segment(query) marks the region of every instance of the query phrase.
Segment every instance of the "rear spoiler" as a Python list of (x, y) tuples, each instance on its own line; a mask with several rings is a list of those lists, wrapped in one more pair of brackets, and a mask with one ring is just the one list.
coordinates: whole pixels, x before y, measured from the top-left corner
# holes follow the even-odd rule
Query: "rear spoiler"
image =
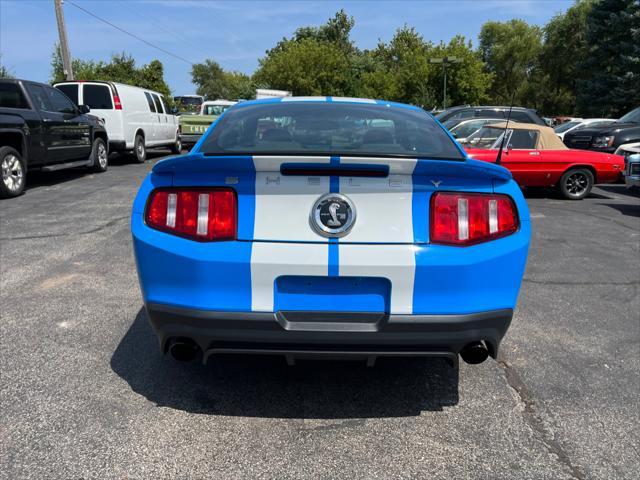
[(484, 179), (493, 179), (508, 180), (512, 178), (511, 173), (504, 168), (494, 164), (467, 158), (463, 160), (422, 159), (369, 157), (351, 157), (257, 156), (206, 156), (200, 153), (193, 153), (183, 156), (170, 157), (155, 164), (152, 171), (157, 174), (192, 173), (212, 173), (235, 174), (259, 172), (277, 172), (283, 175), (371, 177), (386, 177), (390, 175), (434, 175)]

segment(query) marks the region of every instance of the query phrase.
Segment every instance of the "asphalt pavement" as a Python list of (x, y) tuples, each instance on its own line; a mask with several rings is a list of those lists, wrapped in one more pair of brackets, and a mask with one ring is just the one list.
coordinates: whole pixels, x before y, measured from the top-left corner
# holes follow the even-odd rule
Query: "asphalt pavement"
[(113, 159), (106, 174), (89, 174), (81, 170), (29, 175), (26, 195), (0, 203), (0, 478), (13, 479), (313, 478), (536, 479), (636, 479), (640, 462), (640, 200), (619, 184), (597, 187), (588, 199), (578, 202), (565, 201), (548, 191), (528, 192), (534, 230), (529, 260), (515, 319), (503, 343), (500, 358), (473, 367), (462, 363), (457, 371), (440, 359), (381, 359), (373, 369), (354, 362), (301, 362), (289, 368), (282, 358), (223, 357), (206, 365), (178, 363), (160, 354), (143, 310), (133, 259), (128, 219), (135, 191), (161, 152), (142, 165)]

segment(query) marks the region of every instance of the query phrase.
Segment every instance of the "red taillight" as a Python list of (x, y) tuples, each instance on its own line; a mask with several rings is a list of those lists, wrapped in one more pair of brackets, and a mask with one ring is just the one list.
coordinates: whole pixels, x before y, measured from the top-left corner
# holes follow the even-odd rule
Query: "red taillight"
[(200, 241), (208, 241), (231, 240), (236, 238), (237, 226), (237, 201), (235, 191), (225, 188), (190, 188), (173, 189), (169, 188), (154, 190), (151, 194), (146, 208), (145, 219), (148, 226), (169, 233)]
[(114, 93), (113, 96), (113, 101), (115, 110), (122, 110), (122, 105), (120, 99), (118, 95)]
[(518, 230), (519, 226), (517, 209), (511, 198), (505, 195), (470, 193), (439, 192), (432, 195), (430, 210), (430, 238), (432, 243), (463, 246), (480, 243), (509, 235)]

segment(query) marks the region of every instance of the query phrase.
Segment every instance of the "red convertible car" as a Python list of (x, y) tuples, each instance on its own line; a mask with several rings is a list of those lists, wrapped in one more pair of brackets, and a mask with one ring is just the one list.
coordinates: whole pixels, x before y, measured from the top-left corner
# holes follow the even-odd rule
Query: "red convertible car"
[(510, 123), (506, 131), (506, 122), (485, 126), (467, 138), (463, 145), (471, 158), (494, 163), (496, 159), (503, 135), (506, 135), (501, 160), (501, 164), (508, 169), (521, 187), (543, 187), (556, 186), (566, 199), (578, 200), (586, 197), (595, 183), (610, 183), (618, 181), (624, 168), (624, 158), (617, 155), (567, 148), (551, 128), (535, 124), (521, 123)]

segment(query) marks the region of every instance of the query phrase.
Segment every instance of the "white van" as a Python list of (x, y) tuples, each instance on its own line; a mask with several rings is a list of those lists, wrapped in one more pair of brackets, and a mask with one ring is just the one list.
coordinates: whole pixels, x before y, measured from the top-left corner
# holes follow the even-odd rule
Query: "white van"
[(173, 153), (180, 153), (182, 145), (178, 132), (178, 123), (176, 117), (170, 112), (162, 95), (157, 92), (120, 83), (97, 81), (71, 81), (58, 83), (54, 85), (78, 105), (88, 105), (91, 114), (100, 118), (104, 121), (109, 141), (109, 151), (133, 152), (138, 162), (145, 162), (147, 148), (158, 147), (169, 147)]

